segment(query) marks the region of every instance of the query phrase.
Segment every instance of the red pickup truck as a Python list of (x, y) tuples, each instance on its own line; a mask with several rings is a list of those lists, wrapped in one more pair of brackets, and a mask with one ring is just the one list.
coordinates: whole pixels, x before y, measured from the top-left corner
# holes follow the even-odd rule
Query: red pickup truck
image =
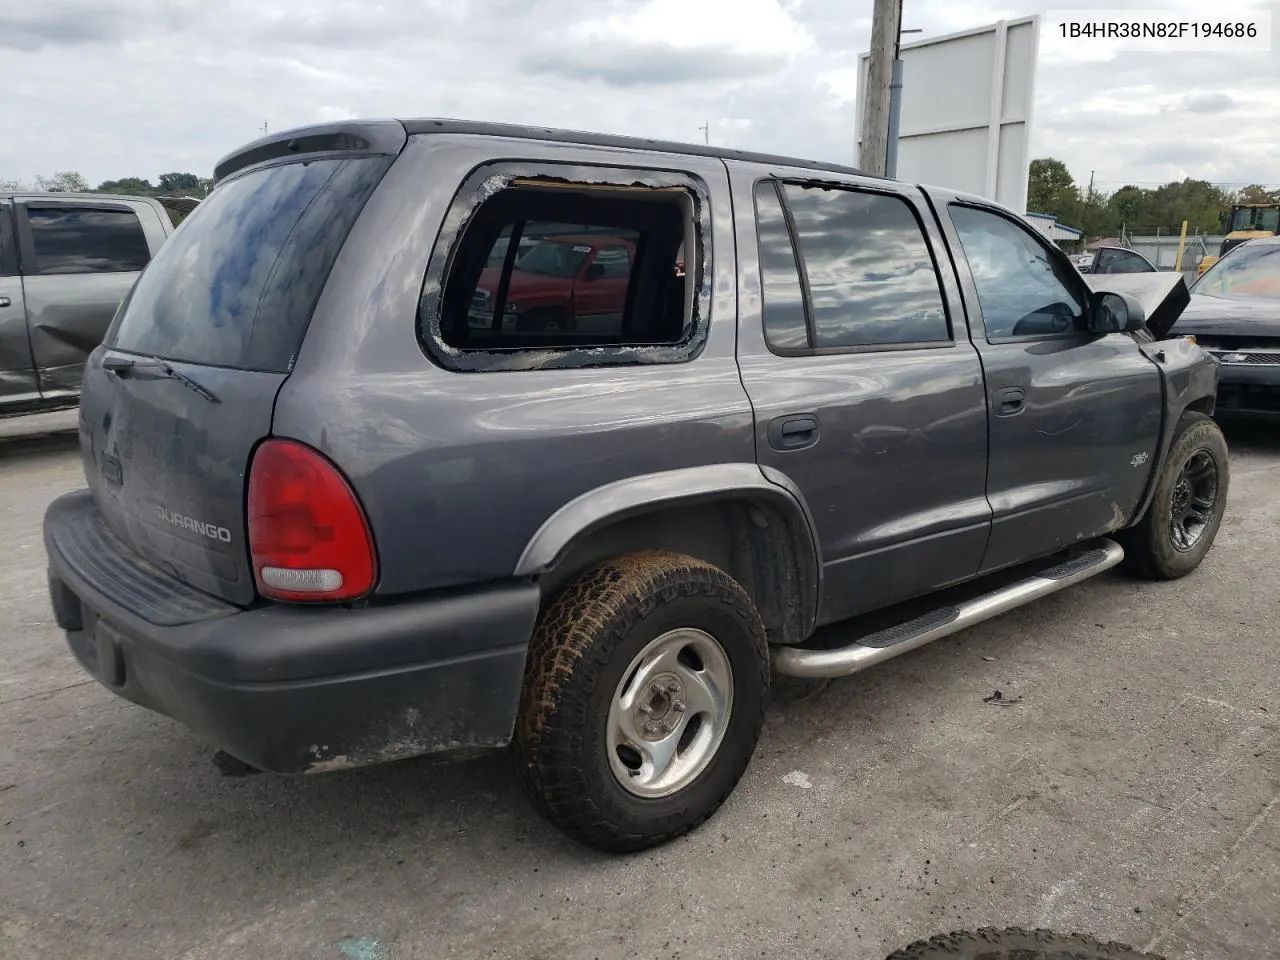
[[(504, 330), (550, 331), (563, 330), (609, 333), (620, 327), (635, 248), (631, 241), (619, 237), (596, 235), (558, 235), (540, 239), (515, 261), (506, 293), (503, 322)], [(492, 324), (494, 305), (503, 271), (501, 265), (485, 267), (478, 282), (469, 313), (469, 324), (474, 327), (486, 327)]]

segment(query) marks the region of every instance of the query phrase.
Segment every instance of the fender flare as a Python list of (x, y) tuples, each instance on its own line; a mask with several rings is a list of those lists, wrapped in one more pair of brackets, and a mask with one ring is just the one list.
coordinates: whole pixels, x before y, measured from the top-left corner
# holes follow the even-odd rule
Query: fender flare
[(782, 472), (747, 461), (683, 468), (636, 476), (606, 484), (581, 494), (550, 515), (528, 541), (512, 572), (516, 578), (536, 577), (553, 567), (575, 541), (615, 522), (670, 507), (729, 500), (755, 500), (776, 509), (784, 519), (800, 573), (801, 620), (804, 637), (814, 629), (822, 583), (822, 568), (814, 520), (798, 487)]
[(1179, 337), (1171, 339), (1141, 344), (1141, 350), (1156, 366), (1160, 373), (1164, 402), (1164, 418), (1153, 468), (1142, 498), (1130, 521), (1129, 526), (1139, 523), (1150, 507), (1179, 420), (1191, 405), (1207, 398), (1212, 404), (1217, 394), (1219, 378), (1218, 361), (1189, 340)]

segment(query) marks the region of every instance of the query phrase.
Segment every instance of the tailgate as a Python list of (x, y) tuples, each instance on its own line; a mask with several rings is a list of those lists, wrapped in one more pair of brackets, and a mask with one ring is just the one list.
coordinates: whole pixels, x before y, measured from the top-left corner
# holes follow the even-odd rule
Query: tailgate
[(250, 462), (257, 445), (270, 434), (276, 395), (289, 374), (332, 265), (360, 211), (392, 161), (387, 155), (326, 156), (249, 167), (219, 184), (155, 255), (122, 305), (103, 343), (90, 357), (81, 391), (81, 444), (87, 480), (106, 527), (142, 559), (187, 584), (234, 604), (250, 604), (256, 595), (248, 546), (245, 500)]
[(248, 604), (255, 597), (244, 516), (245, 476), (253, 448), (270, 430), (274, 398), (286, 374), (173, 364), (175, 368), (218, 399), (217, 404), (176, 379), (114, 374), (103, 368), (103, 357), (126, 356), (100, 347), (89, 365), (83, 387), (81, 407), (81, 444), (87, 481), (108, 528), (152, 564), (196, 588), (235, 603)]

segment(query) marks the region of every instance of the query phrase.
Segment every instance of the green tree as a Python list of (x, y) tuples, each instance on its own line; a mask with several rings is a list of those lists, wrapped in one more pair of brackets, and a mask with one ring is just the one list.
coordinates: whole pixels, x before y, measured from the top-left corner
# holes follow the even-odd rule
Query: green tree
[(1206, 181), (1187, 178), (1182, 181), (1168, 183), (1151, 191), (1148, 219), (1144, 226), (1146, 231), (1172, 232), (1179, 229), (1182, 221), (1187, 220), (1190, 232), (1213, 233), (1221, 229), (1223, 214), (1229, 211), (1232, 198), (1227, 192)]
[(1280, 203), (1280, 189), (1274, 190), (1267, 190), (1263, 185), (1254, 184), (1245, 187), (1238, 192), (1235, 198), (1235, 203)]
[(1147, 191), (1137, 186), (1127, 185), (1122, 187), (1110, 196), (1108, 204), (1119, 227), (1127, 228), (1131, 233), (1146, 214), (1149, 204)]
[(1031, 160), (1029, 173), (1027, 210), (1052, 215), (1067, 225), (1075, 225), (1080, 211), (1081, 201), (1080, 193), (1069, 171), (1062, 161), (1050, 157)]
[(1088, 188), (1081, 200), (1077, 222), (1068, 224), (1081, 230), (1085, 237), (1102, 237), (1116, 234), (1119, 230), (1120, 221), (1107, 195), (1093, 188)]
[(114, 180), (105, 181), (98, 185), (95, 192), (137, 196), (152, 196), (155, 192), (155, 188), (148, 179), (134, 177), (127, 177)]
[(200, 191), (200, 179), (195, 173), (170, 173), (160, 174), (158, 178), (159, 190), (165, 193), (186, 194)]
[(61, 171), (49, 177), (37, 176), (36, 181), (37, 188), (42, 191), (51, 192), (87, 192), (91, 189), (88, 182), (80, 173), (73, 171)]
[(1173, 233), (1180, 230), (1182, 222), (1187, 220), (1189, 232), (1215, 233), (1221, 229), (1223, 215), (1229, 211), (1232, 198), (1230, 194), (1206, 181), (1188, 178), (1180, 182), (1173, 182), (1151, 189), (1128, 185), (1115, 192), (1109, 200), (1109, 206), (1119, 225), (1123, 225), (1131, 234)]

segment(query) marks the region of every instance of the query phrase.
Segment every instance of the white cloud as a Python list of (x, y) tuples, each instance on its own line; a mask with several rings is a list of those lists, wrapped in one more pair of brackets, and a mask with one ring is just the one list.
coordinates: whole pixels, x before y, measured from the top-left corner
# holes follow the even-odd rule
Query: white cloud
[(569, 25), (566, 32), (571, 41), (605, 45), (632, 43), (665, 44), (677, 49), (729, 48), (744, 54), (793, 55), (802, 52), (813, 43), (805, 28), (775, 0), (734, 0), (730, 3), (699, 3), (688, 0), (649, 0), (649, 2), (631, 4), (603, 17)]
[[(170, 0), (0, 0), (0, 42), (6, 78), (5, 116), (8, 127), (23, 134), (0, 139), (0, 178), (32, 179), (36, 174), (76, 168), (92, 181), (178, 170), (207, 173), (219, 157), (258, 135), (264, 121), (275, 129), (349, 116), (446, 116), (552, 125), (699, 142), (708, 120), (712, 143), (848, 163), (852, 160), (857, 56), (868, 46), (871, 0), (324, 0), (232, 0), (216, 5)], [(1092, 170), (1105, 186), (1193, 175), (1211, 180), (1280, 182), (1280, 155), (1273, 136), (1280, 122), (1280, 56), (1273, 54), (1131, 54), (1073, 51), (1042, 34), (1032, 154), (1058, 156), (1084, 181)], [(908, 0), (903, 26), (923, 28), (925, 38), (1062, 6), (1115, 8), (1104, 0), (1055, 3), (1045, 0)], [(1207, 12), (1194, 0), (1149, 0), (1129, 8), (1159, 6), (1189, 19)]]

